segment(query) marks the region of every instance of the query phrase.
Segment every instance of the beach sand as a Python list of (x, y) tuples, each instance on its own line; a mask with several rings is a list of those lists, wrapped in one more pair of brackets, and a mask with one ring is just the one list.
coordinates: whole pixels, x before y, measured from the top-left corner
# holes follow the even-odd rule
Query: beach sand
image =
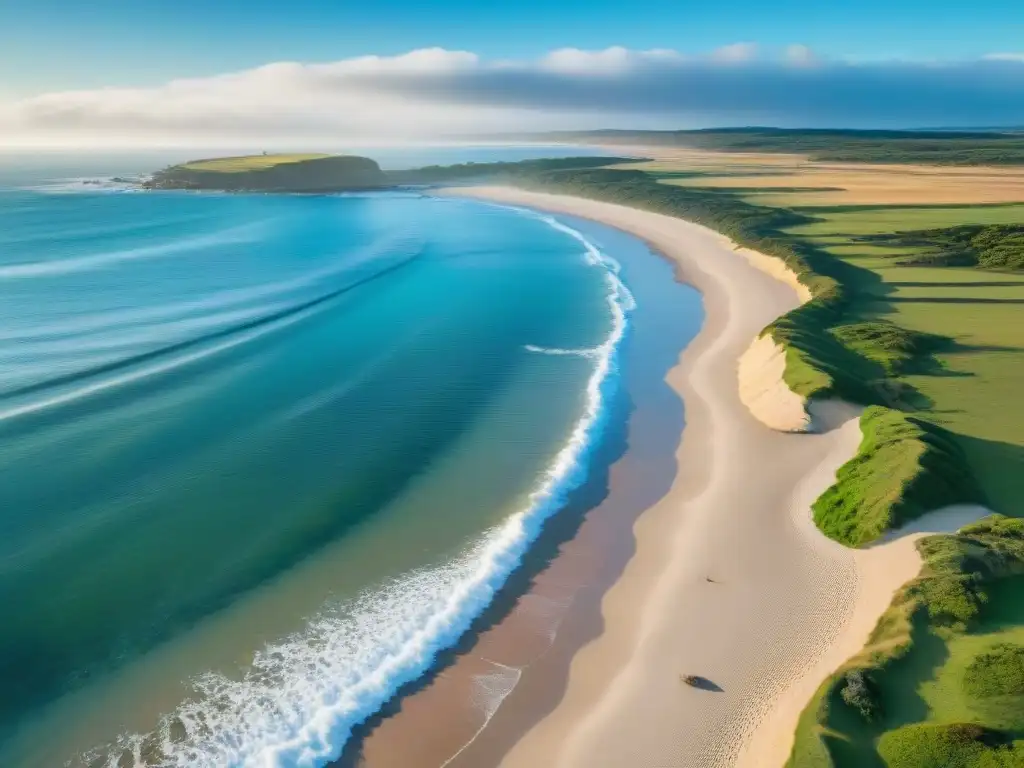
[[(809, 505), (834, 479), (835, 470), (854, 454), (860, 440), (858, 409), (839, 402), (812, 403), (813, 433), (778, 431), (755, 419), (740, 399), (741, 388), (756, 390), (763, 407), (794, 418), (794, 396), (776, 379), (781, 373), (778, 357), (763, 349), (758, 366), (749, 361), (741, 385), (739, 361), (767, 324), (808, 297), (778, 261), (738, 249), (720, 234), (682, 220), (604, 202), (503, 188), (444, 189), (437, 194), (471, 196), (597, 220), (640, 237), (675, 264), (678, 277), (702, 291), (706, 324), (667, 379), (684, 401), (686, 424), (677, 453), (678, 470), (670, 491), (632, 524), (633, 552), (608, 589), (593, 601), (596, 617), (568, 614), (550, 650), (529, 666), (488, 725), (449, 765), (453, 768), (563, 766), (569, 767), (780, 766), (787, 759), (799, 713), (824, 678), (860, 649), (895, 591), (921, 569), (913, 541), (926, 532), (952, 530), (984, 513), (976, 508), (953, 509), (923, 517), (914, 527), (866, 550), (852, 551), (822, 536), (810, 518)], [(708, 684), (698, 689), (680, 682), (681, 674), (700, 675)]]

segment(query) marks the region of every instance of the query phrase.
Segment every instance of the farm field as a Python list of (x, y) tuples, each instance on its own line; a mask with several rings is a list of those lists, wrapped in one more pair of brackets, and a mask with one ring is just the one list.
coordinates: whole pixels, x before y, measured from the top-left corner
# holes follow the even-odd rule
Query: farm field
[(628, 166), (660, 175), (666, 183), (705, 188), (720, 188), (738, 191), (756, 204), (787, 207), (806, 206), (901, 204), (957, 204), (1024, 202), (1024, 167), (899, 165), (817, 161), (800, 154), (728, 153), (703, 150), (656, 148), (632, 148), (636, 153), (653, 158), (650, 162)]

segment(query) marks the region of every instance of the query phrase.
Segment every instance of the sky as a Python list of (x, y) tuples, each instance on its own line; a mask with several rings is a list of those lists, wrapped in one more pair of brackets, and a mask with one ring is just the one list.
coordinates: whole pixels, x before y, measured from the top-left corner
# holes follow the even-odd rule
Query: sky
[(859, 0), (853, 3), (824, 0), (505, 0), (276, 0), (0, 0), (0, 145), (26, 143), (88, 144), (106, 141), (170, 144), (249, 136), (254, 142), (293, 136), (307, 141), (332, 136), (409, 138), (411, 118), (423, 134), (454, 135), (467, 132), (602, 127), (698, 127), (752, 124), (871, 127), (1024, 124), (1024, 3), (1019, 0)]

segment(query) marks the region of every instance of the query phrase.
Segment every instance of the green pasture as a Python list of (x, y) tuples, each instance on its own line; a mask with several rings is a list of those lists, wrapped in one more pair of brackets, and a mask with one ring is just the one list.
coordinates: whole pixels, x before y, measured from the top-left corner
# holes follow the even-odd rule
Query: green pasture
[(900, 258), (916, 253), (913, 247), (883, 246), (857, 241), (858, 236), (971, 224), (1024, 224), (1024, 206), (1018, 205), (991, 206), (859, 207), (816, 213), (813, 208), (800, 209), (818, 221), (787, 229), (788, 233), (860, 269), (853, 272), (857, 297), (848, 310), (851, 318), (860, 321), (885, 320), (910, 331), (947, 337), (952, 343), (932, 353), (939, 364), (930, 370), (907, 372), (898, 378), (913, 390), (922, 409), (915, 415), (947, 428), (960, 443), (991, 507), (1008, 515), (1024, 514), (1024, 281), (1024, 274), (965, 267), (921, 267), (901, 265)]

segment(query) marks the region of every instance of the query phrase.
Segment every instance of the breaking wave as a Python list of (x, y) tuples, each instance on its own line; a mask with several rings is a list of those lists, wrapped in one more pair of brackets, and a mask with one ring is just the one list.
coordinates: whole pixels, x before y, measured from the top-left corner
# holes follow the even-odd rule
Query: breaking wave
[[(587, 263), (604, 272), (612, 329), (600, 347), (582, 350), (529, 349), (539, 353), (581, 355), (593, 360), (593, 370), (587, 382), (583, 412), (522, 509), (485, 534), (458, 558), (444, 565), (409, 573), (313, 620), (304, 631), (257, 652), (248, 671), (239, 679), (212, 672), (193, 680), (194, 696), (165, 718), (153, 734), (126, 736), (98, 751), (80, 757), (88, 765), (115, 768), (127, 764), (166, 768), (242, 766), (281, 768), (322, 766), (339, 757), (354, 728), (379, 710), (401, 687), (428, 672), (438, 653), (452, 646), (491, 602), (540, 533), (545, 521), (563, 506), (567, 493), (585, 481), (589, 456), (598, 441), (606, 416), (604, 404), (617, 385), (616, 353), (627, 330), (629, 313), (636, 304), (619, 277), (619, 265), (579, 232), (554, 218), (523, 209), (514, 209), (525, 215), (534, 216), (581, 242)], [(518, 674), (504, 674), (501, 680), (485, 680), (481, 691), (489, 717), (518, 681)]]

